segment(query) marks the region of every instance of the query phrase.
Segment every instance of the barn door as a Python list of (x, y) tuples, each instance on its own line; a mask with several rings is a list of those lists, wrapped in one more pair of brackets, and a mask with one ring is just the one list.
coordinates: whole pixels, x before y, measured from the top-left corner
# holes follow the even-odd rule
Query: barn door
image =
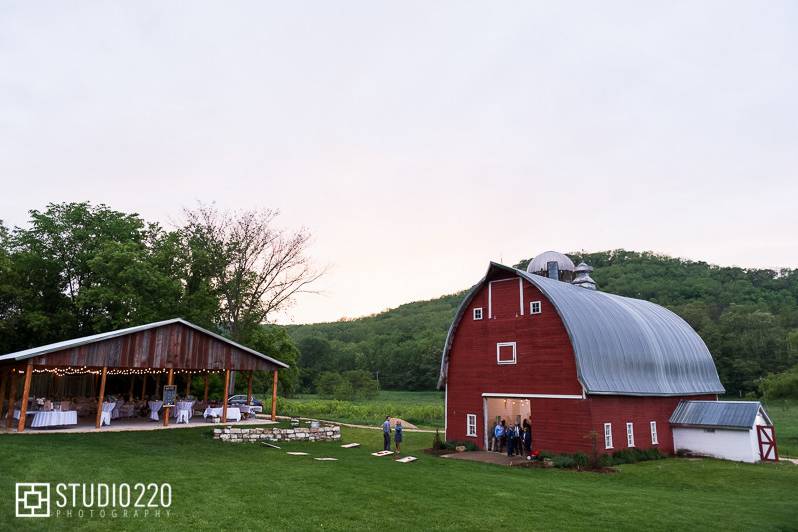
[(760, 457), (762, 461), (778, 461), (778, 454), (775, 435), (775, 430), (773, 426), (767, 426), (757, 425), (757, 432), (759, 447)]

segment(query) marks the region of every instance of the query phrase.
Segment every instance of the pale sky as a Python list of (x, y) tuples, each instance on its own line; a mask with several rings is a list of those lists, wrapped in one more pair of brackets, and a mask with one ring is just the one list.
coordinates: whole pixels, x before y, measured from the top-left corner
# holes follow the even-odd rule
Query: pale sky
[(362, 315), (464, 289), (479, 279), (492, 259), (510, 264), (545, 250), (649, 250), (726, 265), (798, 267), (798, 3), (794, 2), (335, 2), (12, 2), (0, 0), (0, 217), (9, 225), (25, 224), (27, 210), (66, 200), (101, 202), (167, 225), (195, 201), (214, 202), (221, 208), (277, 207), (286, 227), (306, 226), (313, 234), (312, 257), (330, 270), (318, 286), (324, 294), (302, 296), (282, 322), (326, 321)]

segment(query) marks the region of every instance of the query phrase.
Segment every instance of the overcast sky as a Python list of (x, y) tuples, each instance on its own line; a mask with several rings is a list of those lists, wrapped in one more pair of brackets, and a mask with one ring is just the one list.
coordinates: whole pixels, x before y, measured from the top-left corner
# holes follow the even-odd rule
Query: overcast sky
[(223, 208), (277, 207), (286, 227), (306, 226), (313, 233), (312, 256), (331, 270), (318, 285), (324, 295), (301, 297), (283, 321), (308, 322), (358, 316), (463, 289), (478, 281), (491, 259), (510, 264), (545, 250), (649, 250), (726, 265), (798, 267), (798, 3), (794, 2), (428, 2), (0, 2), (0, 217), (9, 225), (25, 224), (28, 210), (52, 202), (89, 200), (169, 224), (184, 206), (213, 201)]

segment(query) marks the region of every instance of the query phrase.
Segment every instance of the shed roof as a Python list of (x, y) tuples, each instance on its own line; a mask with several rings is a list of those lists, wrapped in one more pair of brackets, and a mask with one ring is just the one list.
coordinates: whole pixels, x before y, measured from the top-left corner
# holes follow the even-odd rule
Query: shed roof
[(669, 421), (672, 425), (717, 428), (723, 428), (739, 430), (748, 430), (752, 428), (756, 420), (757, 414), (761, 411), (767, 422), (772, 424), (760, 402), (756, 401), (681, 401), (673, 413)]
[(575, 354), (578, 379), (588, 394), (612, 395), (667, 396), (724, 393), (711, 354), (701, 338), (683, 319), (665, 308), (650, 302), (582, 288), (492, 262), (486, 275), (466, 296), (450, 326), (442, 356), (439, 386), (445, 384), (449, 353), (457, 326), (471, 300), (490, 274), (499, 271), (519, 276), (538, 288), (551, 302), (561, 318), (570, 338)]
[(288, 365), (276, 359), (270, 357), (180, 318), (176, 318), (97, 334), (53, 343), (16, 352), (0, 356), (0, 362), (11, 361), (20, 361), (54, 352), (72, 348), (143, 331), (177, 323), (182, 324), (244, 351), (254, 356), (262, 359), (282, 368), (288, 368)]

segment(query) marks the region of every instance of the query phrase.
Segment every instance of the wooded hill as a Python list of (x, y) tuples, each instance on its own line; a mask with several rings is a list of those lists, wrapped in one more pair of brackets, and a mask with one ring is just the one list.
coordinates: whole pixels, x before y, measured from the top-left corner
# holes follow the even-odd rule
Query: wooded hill
[[(646, 252), (615, 250), (588, 254), (568, 253), (575, 263), (584, 260), (596, 269), (592, 276), (603, 291), (655, 302), (672, 310), (689, 322), (704, 339), (713, 355), (722, 381), (730, 396), (756, 391), (758, 379), (770, 373), (782, 371), (798, 363), (798, 270), (747, 269), (735, 267), (723, 267)], [(364, 369), (377, 376), (382, 388), (411, 390), (433, 389), (437, 381), (441, 350), (449, 325), (465, 291), (427, 301), (410, 303), (376, 315), (349, 321), (290, 326), (286, 329), (300, 348), (301, 387), (310, 391), (319, 372)], [(529, 260), (523, 260), (516, 267), (525, 268)]]

